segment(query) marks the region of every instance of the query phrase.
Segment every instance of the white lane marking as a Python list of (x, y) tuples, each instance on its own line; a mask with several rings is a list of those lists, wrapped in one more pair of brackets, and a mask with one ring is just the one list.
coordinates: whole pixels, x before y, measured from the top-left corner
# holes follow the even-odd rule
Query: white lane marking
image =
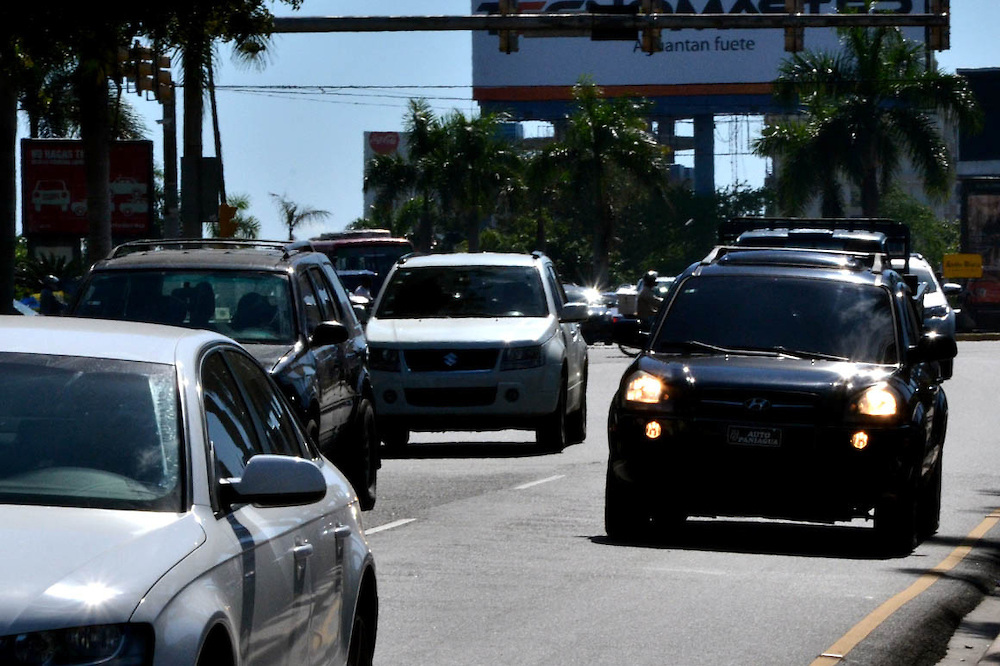
[(401, 519), (371, 528), (365, 530), (365, 534), (368, 535), (402, 526), (415, 521), (417, 519)]
[(559, 479), (564, 478), (565, 475), (557, 475), (526, 483), (515, 487), (514, 490), (523, 490), (535, 486)]

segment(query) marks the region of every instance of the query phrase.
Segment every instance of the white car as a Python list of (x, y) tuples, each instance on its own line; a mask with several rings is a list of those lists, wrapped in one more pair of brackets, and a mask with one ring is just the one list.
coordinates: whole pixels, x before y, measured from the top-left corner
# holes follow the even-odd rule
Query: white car
[(2, 316), (0, 320), (0, 523), (4, 565), (0, 574), (0, 663), (11, 664), (371, 664), (377, 621), (376, 568), (359, 519), (358, 498), (343, 476), (308, 443), (281, 395), (262, 368), (238, 344), (216, 333), (148, 324), (61, 318)]
[(587, 316), (587, 303), (569, 303), (551, 261), (542, 254), (456, 253), (401, 258), (390, 272), (375, 304), (366, 331), (369, 344), (369, 369), (372, 377), (380, 436), (389, 448), (405, 447), (411, 431), (535, 429), (537, 442), (544, 450), (557, 451), (586, 437), (587, 345), (578, 326)]

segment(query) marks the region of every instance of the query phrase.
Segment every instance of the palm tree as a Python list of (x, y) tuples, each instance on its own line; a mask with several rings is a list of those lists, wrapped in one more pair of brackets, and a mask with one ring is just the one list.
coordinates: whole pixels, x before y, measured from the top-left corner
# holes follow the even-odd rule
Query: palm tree
[(294, 230), (301, 226), (333, 215), (328, 211), (306, 207), (302, 207), (298, 204), (281, 195), (269, 193), (278, 207), (282, 222), (288, 229), (288, 241), (294, 240)]
[[(253, 215), (249, 214), (250, 202), (249, 196), (245, 194), (233, 194), (228, 197), (227, 204), (237, 209), (233, 219), (235, 230), (233, 237), (239, 239), (255, 239), (259, 237), (261, 226), (260, 220)], [(220, 238), (220, 226), (218, 221), (212, 221), (205, 224), (205, 237)]]
[(568, 119), (564, 138), (551, 148), (549, 158), (565, 166), (568, 185), (572, 188), (571, 195), (580, 200), (593, 224), (593, 244), (592, 259), (594, 284), (607, 284), (612, 238), (616, 227), (619, 183), (637, 184), (648, 192), (661, 193), (666, 190), (667, 176), (662, 153), (655, 139), (648, 130), (641, 104), (629, 99), (605, 99), (602, 90), (586, 78), (574, 87), (575, 110)]
[(768, 131), (754, 147), (759, 156), (787, 158), (790, 163), (782, 167), (777, 177), (784, 201), (794, 206), (816, 194), (820, 184), (835, 180), (832, 176), (839, 173), (860, 189), (863, 216), (877, 216), (882, 195), (888, 189), (904, 158), (908, 158), (923, 180), (925, 190), (932, 195), (946, 195), (951, 179), (951, 162), (933, 114), (973, 129), (982, 121), (978, 106), (964, 79), (927, 66), (922, 47), (906, 40), (898, 28), (848, 28), (841, 32), (842, 52), (835, 54), (804, 51), (783, 62), (775, 88), (779, 98), (789, 102), (798, 100), (805, 113), (804, 119)]

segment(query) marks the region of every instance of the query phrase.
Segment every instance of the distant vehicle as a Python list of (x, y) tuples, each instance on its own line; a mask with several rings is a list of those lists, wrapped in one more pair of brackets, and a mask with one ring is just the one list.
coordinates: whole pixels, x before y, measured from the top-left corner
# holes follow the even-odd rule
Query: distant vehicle
[(380, 435), (389, 448), (403, 448), (411, 431), (533, 429), (541, 450), (559, 452), (568, 444), (583, 441), (586, 435), (586, 392), (588, 377), (588, 348), (577, 323), (587, 318), (587, 304), (568, 302), (551, 260), (541, 254), (459, 253), (406, 257), (396, 264), (378, 298), (367, 326), (370, 366), (375, 392)]
[(365, 510), (374, 506), (380, 457), (373, 410), (373, 397), (366, 362), (366, 339), (351, 302), (325, 254), (311, 251), (307, 240), (295, 243), (201, 239), (136, 241), (119, 246), (110, 257), (95, 264), (85, 276), (66, 312), (73, 316), (162, 323), (218, 331), (244, 345), (267, 368), (296, 411), (308, 436), (344, 471), (355, 486)]
[(601, 343), (609, 344), (613, 342), (613, 332), (612, 313), (609, 309), (609, 299), (596, 289), (567, 283), (564, 288), (569, 302), (587, 304), (587, 318), (580, 323), (580, 328), (583, 335), (588, 344)]
[(405, 238), (393, 237), (388, 229), (373, 229), (371, 230), (354, 230), (324, 234), (311, 240), (313, 248), (327, 255), (338, 272), (347, 271), (367, 270), (374, 273), (372, 293), (377, 294), (394, 263), (402, 256), (412, 253), (414, 249), (412, 242)]
[(60, 210), (64, 212), (68, 210), (71, 203), (71, 195), (64, 181), (60, 180), (39, 180), (36, 184), (32, 192), (32, 203), (35, 211), (40, 212), (43, 206), (57, 206)]
[(0, 573), (0, 601), (4, 609), (0, 664), (370, 664), (376, 641), (378, 602), (374, 560), (361, 523), (357, 496), (345, 478), (307, 439), (266, 371), (235, 342), (217, 333), (148, 324), (40, 317), (2, 316), (0, 326), (0, 532), (6, 565)]
[[(957, 296), (963, 290), (960, 285), (952, 283), (940, 284), (934, 270), (922, 255), (915, 253), (910, 255), (909, 268), (910, 273), (916, 275), (920, 283), (927, 285), (923, 294), (923, 322), (926, 329), (954, 339), (956, 335), (956, 313), (948, 300), (948, 296)], [(943, 379), (950, 379), (953, 374), (953, 359), (948, 359), (940, 363)], [(897, 259), (892, 261), (893, 268), (904, 270), (903, 262)]]

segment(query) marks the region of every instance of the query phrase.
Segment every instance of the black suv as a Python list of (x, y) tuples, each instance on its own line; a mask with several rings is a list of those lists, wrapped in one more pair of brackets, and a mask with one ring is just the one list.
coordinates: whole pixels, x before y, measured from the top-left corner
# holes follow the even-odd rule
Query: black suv
[(139, 240), (117, 247), (108, 259), (96, 263), (85, 277), (66, 313), (72, 316), (150, 322), (214, 330), (234, 338), (267, 367), (301, 419), (305, 431), (346, 474), (357, 491), (363, 508), (368, 509), (375, 504), (379, 457), (371, 388), (366, 362), (366, 338), (345, 291), (326, 255), (312, 251), (309, 243), (207, 240)]
[(823, 522), (871, 518), (881, 544), (895, 552), (907, 552), (937, 529), (940, 510), (942, 458), (948, 407), (935, 364), (956, 354), (955, 340), (923, 331), (919, 301), (901, 275), (890, 269), (886, 255), (797, 249), (753, 249), (721, 246), (680, 275), (668, 293), (642, 353), (625, 372), (610, 409), (605, 523), (610, 538), (639, 539), (655, 527), (676, 528), (689, 516), (748, 516)]

